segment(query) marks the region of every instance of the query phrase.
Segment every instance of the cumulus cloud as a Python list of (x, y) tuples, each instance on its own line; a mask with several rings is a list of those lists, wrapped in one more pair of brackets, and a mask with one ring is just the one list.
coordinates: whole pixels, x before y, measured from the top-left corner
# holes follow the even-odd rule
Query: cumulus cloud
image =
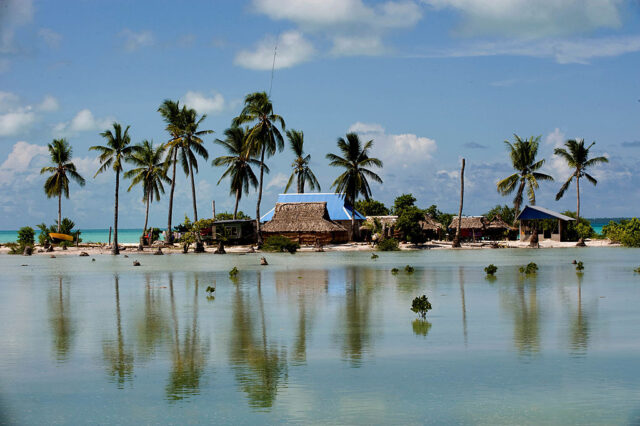
[(55, 125), (53, 130), (55, 135), (62, 136), (66, 136), (80, 132), (89, 131), (103, 130), (111, 126), (114, 119), (109, 117), (105, 118), (96, 118), (89, 109), (83, 109), (78, 112), (69, 122), (61, 122)]
[(38, 31), (38, 35), (43, 42), (49, 47), (55, 49), (59, 48), (60, 44), (62, 40), (62, 35), (48, 28), (42, 28)]
[(387, 163), (398, 166), (406, 167), (410, 164), (430, 160), (437, 149), (436, 141), (430, 138), (418, 136), (410, 133), (400, 134), (387, 134), (381, 124), (356, 122), (347, 131), (358, 133), (365, 139), (374, 139), (374, 151), (378, 157), (385, 160), (385, 168)]
[(45, 160), (48, 155), (48, 150), (46, 146), (31, 144), (25, 141), (20, 141), (15, 143), (12, 150), (4, 161), (0, 166), (0, 186), (10, 186), (14, 184), (18, 176), (23, 180), (32, 180), (33, 176), (39, 174), (39, 168)]
[(299, 31), (290, 31), (284, 33), (277, 39), (271, 36), (268, 36), (258, 43), (253, 49), (245, 50), (241, 50), (236, 56), (234, 60), (234, 64), (250, 69), (261, 70), (270, 70), (273, 64), (274, 50), (277, 43), (277, 53), (275, 63), (275, 69), (287, 68), (310, 60), (315, 51), (313, 46)]
[(0, 114), (0, 136), (11, 136), (20, 134), (26, 131), (36, 120), (36, 115), (31, 109), (31, 107), (27, 107), (23, 108), (20, 108), (16, 110), (8, 112), (4, 114)]
[(459, 12), (462, 17), (462, 21), (457, 31), (461, 35), (469, 36), (484, 35), (501, 35), (530, 38), (554, 36), (588, 32), (604, 28), (617, 28), (621, 26), (621, 9), (624, 4), (624, 0), (532, 0), (421, 0), (436, 9), (448, 8)]
[(192, 91), (188, 91), (182, 99), (182, 103), (187, 106), (194, 109), (201, 114), (218, 114), (225, 110), (227, 106), (224, 97), (220, 94), (215, 92), (209, 97), (200, 92)]
[(150, 46), (155, 43), (155, 38), (152, 32), (147, 30), (136, 32), (129, 29), (124, 29), (118, 35), (124, 40), (122, 46), (126, 52), (134, 52), (142, 48)]

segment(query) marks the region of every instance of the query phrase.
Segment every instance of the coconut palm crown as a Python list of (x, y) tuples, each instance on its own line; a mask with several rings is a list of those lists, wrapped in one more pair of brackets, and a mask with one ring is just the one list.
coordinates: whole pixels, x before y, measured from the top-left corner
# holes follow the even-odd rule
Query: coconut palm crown
[(131, 139), (128, 133), (130, 126), (127, 126), (123, 131), (122, 127), (119, 123), (113, 122), (113, 130), (106, 130), (99, 134), (108, 142), (102, 146), (98, 145), (88, 148), (99, 152), (99, 161), (101, 164), (94, 177), (110, 169), (114, 171), (116, 175), (115, 192), (114, 219), (114, 236), (112, 254), (117, 255), (119, 251), (117, 238), (118, 222), (118, 203), (120, 174), (123, 169), (123, 163), (130, 160), (131, 156), (138, 151), (138, 147), (130, 145)]
[(143, 230), (143, 236), (147, 231), (149, 208), (151, 202), (160, 200), (160, 194), (165, 192), (163, 183), (171, 183), (171, 179), (167, 175), (167, 170), (166, 163), (163, 159), (166, 148), (166, 146), (162, 144), (154, 148), (153, 143), (145, 139), (138, 147), (137, 152), (133, 153), (128, 161), (136, 167), (124, 173), (124, 177), (132, 180), (127, 192), (131, 190), (135, 185), (142, 185), (143, 194), (142, 201), (146, 204), (145, 220)]
[(48, 146), (52, 166), (42, 168), (40, 174), (51, 173), (45, 182), (44, 187), (45, 193), (48, 198), (58, 197), (58, 232), (60, 232), (61, 220), (61, 199), (63, 194), (68, 200), (69, 196), (69, 177), (81, 186), (85, 186), (85, 179), (77, 172), (76, 167), (71, 161), (72, 155), (72, 149), (66, 139), (55, 139)]
[(285, 188), (285, 193), (288, 192), (295, 178), (297, 182), (297, 193), (304, 193), (304, 186), (308, 181), (310, 190), (316, 190), (320, 191), (320, 186), (314, 174), (309, 166), (311, 155), (304, 155), (304, 132), (295, 130), (287, 130), (286, 135), (289, 141), (291, 149), (296, 157), (293, 163), (292, 162), (293, 171)]
[(577, 218), (579, 221), (580, 215), (580, 179), (584, 177), (595, 186), (598, 181), (585, 170), (595, 165), (609, 162), (608, 158), (604, 156), (589, 158), (589, 152), (595, 143), (593, 142), (585, 148), (584, 139), (577, 140), (571, 139), (564, 142), (567, 149), (561, 148), (556, 148), (553, 153), (559, 156), (565, 160), (570, 168), (573, 169), (573, 173), (562, 186), (556, 196), (556, 200), (561, 199), (573, 180), (575, 179), (576, 184), (577, 202)]
[(517, 134), (514, 134), (515, 141), (512, 143), (506, 139), (505, 141), (513, 167), (517, 172), (501, 180), (497, 184), (497, 190), (503, 195), (508, 195), (515, 192), (514, 205), (517, 214), (519, 213), (523, 198), (523, 194), (526, 186), (528, 199), (531, 204), (535, 206), (535, 192), (539, 187), (539, 181), (553, 181), (553, 177), (538, 171), (544, 164), (546, 160), (536, 160), (539, 144), (540, 136), (534, 138), (533, 136), (526, 140), (521, 139)]
[[(222, 175), (218, 182), (218, 186), (224, 178), (230, 177), (230, 194), (235, 196), (236, 199), (234, 208), (233, 219), (237, 218), (238, 205), (243, 193), (248, 194), (250, 187), (256, 188), (258, 184), (258, 179), (250, 166), (260, 166), (260, 162), (251, 156), (247, 142), (248, 129), (240, 127), (227, 128), (224, 133), (226, 137), (224, 140), (217, 139), (213, 142), (225, 148), (229, 155), (221, 156), (214, 159), (211, 165), (218, 166), (226, 166), (227, 168)], [(270, 170), (266, 168), (267, 174)]]

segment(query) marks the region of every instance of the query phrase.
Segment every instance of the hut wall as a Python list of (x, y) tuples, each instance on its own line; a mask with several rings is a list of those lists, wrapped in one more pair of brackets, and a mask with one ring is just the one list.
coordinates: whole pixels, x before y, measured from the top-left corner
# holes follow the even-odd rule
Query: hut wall
[[(264, 232), (265, 239), (266, 238), (273, 235), (278, 235), (286, 237), (293, 241), (298, 243), (302, 245), (314, 245), (318, 242), (323, 245), (330, 244), (333, 242), (333, 233), (329, 232), (318, 233), (310, 232)], [(340, 234), (344, 234), (346, 235), (346, 231)]]

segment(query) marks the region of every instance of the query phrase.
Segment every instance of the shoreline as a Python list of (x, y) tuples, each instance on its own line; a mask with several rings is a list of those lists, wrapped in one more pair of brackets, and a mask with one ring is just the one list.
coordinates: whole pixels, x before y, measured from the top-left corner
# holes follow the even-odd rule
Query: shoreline
[[(400, 243), (400, 251), (439, 250), (471, 250), (494, 249), (529, 249), (529, 242), (509, 241), (463, 243), (461, 248), (453, 249), (450, 241), (434, 241), (418, 246), (406, 243)], [(40, 251), (43, 246), (36, 245), (32, 256), (79, 256), (82, 251), (90, 256), (101, 255), (111, 255), (111, 249), (109, 244), (91, 244), (81, 244), (77, 247), (70, 247), (66, 250), (56, 247), (53, 252)], [(371, 243), (358, 243), (327, 245), (323, 247), (323, 252), (379, 252)], [(123, 243), (121, 247), (121, 255), (153, 255), (159, 246), (145, 247), (144, 251), (137, 251), (138, 243)], [(556, 248), (576, 248), (576, 242), (560, 242), (548, 240), (542, 240), (539, 245), (539, 249)], [(238, 245), (225, 247), (226, 254), (244, 254), (251, 253), (252, 245)], [(595, 240), (586, 240), (586, 247), (620, 247), (620, 244), (611, 243), (608, 239), (597, 239)], [(183, 254), (181, 245), (177, 244), (171, 247), (162, 247), (163, 254)], [(302, 246), (298, 251), (303, 253), (310, 252), (317, 252), (315, 246)], [(3, 244), (0, 248), (0, 255), (9, 255), (9, 248)], [(205, 252), (200, 254), (214, 254), (215, 246), (205, 246)], [(255, 249), (254, 253), (272, 253)], [(195, 254), (191, 248), (188, 254)], [(22, 256), (21, 253), (14, 256)], [(493, 246), (497, 243), (498, 247)]]

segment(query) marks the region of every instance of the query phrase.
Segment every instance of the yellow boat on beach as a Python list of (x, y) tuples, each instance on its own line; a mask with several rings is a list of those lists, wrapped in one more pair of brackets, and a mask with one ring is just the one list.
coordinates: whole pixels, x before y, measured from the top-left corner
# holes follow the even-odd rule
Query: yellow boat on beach
[(72, 242), (74, 240), (73, 236), (65, 234), (57, 233), (49, 233), (49, 236), (54, 240), (63, 240)]

